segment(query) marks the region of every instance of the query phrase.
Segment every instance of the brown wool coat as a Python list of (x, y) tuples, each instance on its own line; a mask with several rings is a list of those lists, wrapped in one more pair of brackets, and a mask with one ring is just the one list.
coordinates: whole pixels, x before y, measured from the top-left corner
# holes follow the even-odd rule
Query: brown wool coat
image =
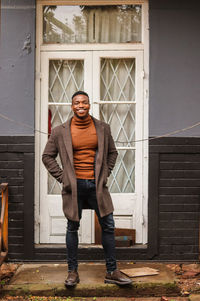
[[(77, 190), (76, 177), (73, 162), (73, 151), (70, 126), (71, 122), (71, 118), (67, 122), (53, 129), (50, 137), (47, 143), (42, 156), (42, 160), (49, 173), (58, 181), (63, 184), (62, 194), (63, 204), (63, 212), (68, 219), (75, 221), (79, 221), (77, 199)], [(98, 205), (101, 217), (105, 216), (113, 212), (113, 206), (110, 194), (106, 185), (108, 176), (109, 176), (115, 164), (117, 156), (117, 152), (111, 134), (109, 125), (92, 117), (96, 128), (98, 143), (98, 147), (96, 155), (95, 169), (96, 187), (96, 192)], [(56, 160), (57, 153), (59, 154), (63, 168), (60, 168)]]

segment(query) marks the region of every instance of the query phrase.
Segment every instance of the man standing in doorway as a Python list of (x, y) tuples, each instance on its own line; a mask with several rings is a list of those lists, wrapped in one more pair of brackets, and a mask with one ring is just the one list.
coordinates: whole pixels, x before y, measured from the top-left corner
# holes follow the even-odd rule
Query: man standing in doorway
[[(114, 223), (113, 216), (113, 206), (110, 194), (106, 185), (108, 177), (114, 167), (117, 156), (117, 152), (111, 134), (109, 125), (92, 117), (89, 113), (90, 106), (88, 94), (82, 91), (78, 91), (72, 95), (72, 108), (74, 115), (65, 123), (53, 129), (42, 156), (43, 162), (50, 174), (58, 181), (63, 184), (62, 194), (63, 202), (63, 210), (68, 222), (67, 227), (66, 242), (68, 254), (68, 276), (65, 282), (66, 287), (72, 287), (79, 283), (77, 254), (78, 250), (78, 230), (82, 213), (82, 209), (91, 209), (95, 210), (102, 230), (102, 244), (104, 249), (107, 272), (105, 278), (105, 283), (112, 283), (120, 285), (126, 285), (132, 283), (131, 279), (127, 277), (117, 269), (115, 254)], [(60, 168), (56, 160), (57, 153), (59, 154), (63, 168)]]

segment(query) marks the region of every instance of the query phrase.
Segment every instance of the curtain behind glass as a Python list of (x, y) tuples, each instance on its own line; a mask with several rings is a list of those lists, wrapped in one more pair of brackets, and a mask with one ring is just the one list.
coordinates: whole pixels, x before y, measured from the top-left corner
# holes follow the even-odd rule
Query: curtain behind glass
[(43, 17), (43, 42), (46, 43), (120, 43), (141, 42), (141, 5), (118, 5), (116, 6), (98, 6), (94, 7), (88, 6), (44, 6)]

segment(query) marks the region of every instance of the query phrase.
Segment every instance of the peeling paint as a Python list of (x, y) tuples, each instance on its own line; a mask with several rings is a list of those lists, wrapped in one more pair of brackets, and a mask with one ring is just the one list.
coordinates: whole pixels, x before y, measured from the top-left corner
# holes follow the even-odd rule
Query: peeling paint
[(31, 36), (32, 35), (28, 34), (24, 42), (22, 49), (22, 51), (26, 51), (26, 54), (30, 54), (32, 50), (31, 47)]

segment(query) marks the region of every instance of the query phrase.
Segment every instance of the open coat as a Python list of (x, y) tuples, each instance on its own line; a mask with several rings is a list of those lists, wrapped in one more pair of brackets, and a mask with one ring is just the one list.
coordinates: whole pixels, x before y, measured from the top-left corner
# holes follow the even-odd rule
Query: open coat
[[(49, 173), (58, 181), (63, 184), (62, 194), (63, 204), (63, 212), (68, 219), (79, 222), (77, 196), (77, 184), (73, 161), (73, 151), (71, 133), (70, 124), (71, 126), (71, 118), (67, 122), (53, 129), (45, 148), (42, 156), (42, 160)], [(106, 185), (107, 183), (107, 179), (115, 165), (117, 153), (111, 133), (109, 125), (92, 117), (96, 129), (98, 141), (98, 148), (96, 152), (95, 161), (96, 196), (101, 217), (108, 215), (114, 210), (110, 194)], [(62, 169), (57, 163), (56, 158), (59, 153), (62, 165)]]

